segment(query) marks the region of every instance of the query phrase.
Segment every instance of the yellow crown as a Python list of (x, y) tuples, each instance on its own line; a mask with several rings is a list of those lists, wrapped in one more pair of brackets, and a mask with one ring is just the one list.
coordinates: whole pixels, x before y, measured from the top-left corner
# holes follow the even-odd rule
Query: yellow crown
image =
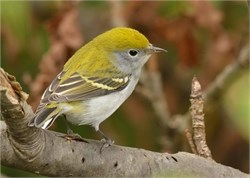
[(96, 43), (98, 42), (98, 46), (99, 45), (107, 50), (118, 51), (124, 50), (128, 49), (133, 48), (137, 49), (144, 48), (148, 47), (149, 43), (148, 39), (142, 34), (136, 30), (130, 28), (122, 27), (116, 27), (118, 28), (114, 28), (102, 34), (97, 37), (91, 42)]

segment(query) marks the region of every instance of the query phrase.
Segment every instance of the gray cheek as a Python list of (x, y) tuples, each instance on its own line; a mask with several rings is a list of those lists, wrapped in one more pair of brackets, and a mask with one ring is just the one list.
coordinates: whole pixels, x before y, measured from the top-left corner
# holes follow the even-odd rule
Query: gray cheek
[(127, 74), (131, 74), (133, 70), (134, 66), (133, 68), (133, 62), (130, 61), (132, 60), (128, 57), (129, 56), (123, 53), (120, 54), (115, 54), (115, 58), (117, 58), (113, 60), (114, 64), (118, 69)]
[(144, 55), (142, 56), (138, 56), (137, 58), (133, 59), (134, 63), (133, 61), (132, 63), (134, 69), (139, 69), (137, 68), (141, 69), (148, 60), (149, 59), (151, 55)]
[(116, 60), (114, 60), (114, 64), (118, 69), (127, 74), (131, 74), (136, 72), (137, 70), (141, 71), (140, 70), (143, 66), (148, 60), (151, 55), (144, 55), (142, 54), (137, 57), (133, 58), (132, 58), (126, 53), (118, 53), (120, 54), (115, 54)]

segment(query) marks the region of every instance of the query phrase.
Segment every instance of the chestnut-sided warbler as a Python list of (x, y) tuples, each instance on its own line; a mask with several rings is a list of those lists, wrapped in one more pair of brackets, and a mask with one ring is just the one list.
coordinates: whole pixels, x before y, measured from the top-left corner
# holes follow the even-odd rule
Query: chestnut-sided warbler
[(139, 79), (142, 68), (152, 54), (158, 52), (167, 50), (156, 47), (149, 43), (148, 39), (138, 31), (130, 28), (122, 27), (118, 27), (110, 30), (98, 36), (81, 48), (68, 60), (63, 69), (52, 82), (43, 94), (39, 105), (35, 113), (35, 117), (30, 121), (29, 125), (46, 129), (51, 126), (57, 117), (61, 115), (65, 116), (67, 121), (77, 125), (83, 125), (87, 124), (92, 126), (103, 135), (106, 140), (108, 139), (99, 129), (99, 125), (113, 113), (130, 96), (136, 85)]

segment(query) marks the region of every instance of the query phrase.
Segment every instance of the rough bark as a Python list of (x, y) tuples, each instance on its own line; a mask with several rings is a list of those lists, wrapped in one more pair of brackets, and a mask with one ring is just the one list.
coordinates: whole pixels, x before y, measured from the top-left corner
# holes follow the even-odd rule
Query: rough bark
[(205, 158), (213, 160), (212, 159), (212, 157), (211, 152), (206, 142), (205, 122), (204, 115), (205, 115), (203, 111), (204, 105), (204, 101), (202, 97), (202, 93), (201, 86), (199, 82), (196, 77), (193, 77), (192, 81), (191, 90), (190, 100), (191, 104), (190, 111), (192, 119), (193, 133), (193, 140), (195, 143), (196, 148), (198, 155), (199, 155)]

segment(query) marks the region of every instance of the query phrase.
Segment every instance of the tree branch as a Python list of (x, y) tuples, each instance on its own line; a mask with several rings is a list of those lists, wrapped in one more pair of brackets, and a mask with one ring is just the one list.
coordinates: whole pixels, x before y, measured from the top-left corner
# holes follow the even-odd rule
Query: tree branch
[[(0, 121), (1, 153), (1, 164), (5, 166), (13, 167), (43, 175), (50, 176), (77, 176), (129, 177), (138, 177), (161, 176), (166, 175), (174, 177), (178, 176), (205, 177), (247, 177), (247, 175), (237, 170), (214, 162), (189, 153), (180, 152), (176, 154), (158, 153), (136, 148), (131, 148), (114, 145), (107, 148), (100, 154), (100, 150), (102, 143), (98, 141), (91, 140), (87, 143), (73, 140), (67, 140), (61, 137), (62, 134), (27, 126), (28, 121), (34, 116), (33, 112), (31, 108), (26, 102), (22, 95), (17, 95), (18, 91), (12, 89), (12, 83), (15, 83), (15, 79), (10, 77), (2, 69), (0, 74), (1, 80), (1, 113), (4, 121)], [(10, 85), (2, 85), (4, 83), (8, 84)]]

